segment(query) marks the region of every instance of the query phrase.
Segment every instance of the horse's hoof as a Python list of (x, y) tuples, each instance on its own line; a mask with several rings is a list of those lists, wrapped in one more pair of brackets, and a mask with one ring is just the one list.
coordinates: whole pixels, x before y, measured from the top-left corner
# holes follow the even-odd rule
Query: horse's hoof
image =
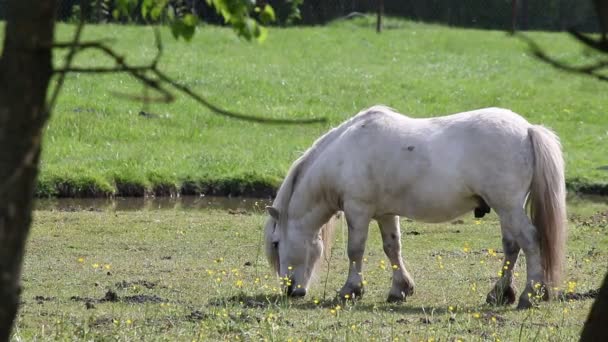
[(512, 285), (504, 289), (496, 288), (491, 291), (487, 294), (486, 303), (497, 306), (502, 305), (510, 305), (516, 302), (516, 290)]
[(291, 292), (290, 295), (292, 297), (303, 297), (305, 296), (307, 292), (305, 288), (297, 288)]
[(340, 290), (339, 294), (339, 298), (343, 300), (354, 300), (359, 299), (363, 296), (364, 291), (362, 287), (352, 289), (348, 288), (344, 288)]
[(517, 306), (517, 310), (524, 310), (529, 309), (533, 307), (532, 302), (527, 299), (523, 299), (521, 297)]
[(402, 292), (402, 293), (398, 295), (390, 293), (389, 294), (387, 298), (387, 302), (390, 303), (398, 303), (405, 302), (407, 297), (406, 293)]

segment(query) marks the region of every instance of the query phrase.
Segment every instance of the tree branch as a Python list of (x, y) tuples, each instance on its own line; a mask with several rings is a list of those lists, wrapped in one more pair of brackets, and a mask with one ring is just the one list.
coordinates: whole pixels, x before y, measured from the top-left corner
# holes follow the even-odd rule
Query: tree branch
[[(149, 65), (133, 66), (126, 64), (125, 58), (101, 41), (80, 42), (76, 38), (73, 42), (63, 43), (56, 43), (51, 47), (61, 49), (70, 48), (69, 60), (70, 64), (75, 53), (88, 49), (98, 50), (114, 60), (117, 66), (113, 67), (74, 67), (66, 63), (65, 67), (53, 70), (60, 75), (61, 85), (66, 74), (72, 72), (91, 73), (127, 73), (138, 79), (145, 87), (153, 89), (162, 95), (162, 99), (152, 99), (158, 102), (170, 102), (174, 100), (174, 95), (163, 86), (168, 85), (211, 110), (214, 114), (245, 121), (269, 124), (303, 124), (322, 123), (326, 122), (327, 118), (295, 119), (279, 119), (245, 114), (227, 110), (219, 107), (188, 87), (179, 83), (157, 68), (163, 52), (163, 46), (159, 31), (156, 27), (154, 31), (157, 54)], [(128, 98), (146, 101), (151, 99), (147, 96), (123, 95)], [(151, 74), (157, 77), (153, 79), (147, 74)]]
[(574, 37), (582, 43), (587, 46), (591, 48), (601, 52), (608, 53), (608, 41), (602, 39), (596, 40), (584, 34), (573, 29), (567, 31)]
[(522, 34), (518, 34), (518, 37), (527, 43), (528, 47), (533, 55), (538, 59), (556, 68), (567, 72), (587, 75), (602, 81), (608, 81), (608, 75), (598, 73), (608, 67), (608, 60), (602, 60), (593, 64), (580, 66), (572, 65), (567, 64), (547, 55), (534, 40)]

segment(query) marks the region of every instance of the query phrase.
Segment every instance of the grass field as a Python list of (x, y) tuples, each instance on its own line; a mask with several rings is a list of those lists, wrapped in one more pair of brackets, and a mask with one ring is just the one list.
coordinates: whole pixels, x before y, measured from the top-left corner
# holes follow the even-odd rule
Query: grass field
[[(513, 307), (492, 307), (484, 304), (485, 296), (496, 279), (502, 255), (497, 217), (492, 214), (479, 221), (467, 215), (461, 222), (433, 225), (402, 221), (404, 255), (407, 266), (417, 284), (416, 293), (403, 304), (387, 304), (385, 300), (390, 284), (390, 268), (383, 254), (378, 229), (372, 225), (365, 256), (366, 294), (359, 302), (345, 304), (334, 300), (335, 294), (346, 279), (345, 231), (339, 227), (331, 258), (322, 267), (306, 299), (290, 300), (279, 295), (279, 282), (270, 272), (261, 249), (261, 229), (264, 218), (258, 211), (182, 210), (179, 205), (171, 209), (127, 211), (95, 210), (73, 211), (37, 210), (24, 264), (22, 304), (13, 338), (17, 341), (49, 340), (165, 340), (169, 341), (240, 340), (294, 341), (301, 340), (347, 341), (351, 340), (448, 341), (561, 341), (576, 340), (592, 301), (585, 295), (599, 286), (608, 261), (607, 217), (606, 204), (577, 202), (569, 205), (568, 267), (564, 288), (571, 300), (542, 303), (538, 309), (518, 311)], [(522, 256), (516, 268), (516, 278), (521, 290), (525, 270)]]
[[(181, 97), (171, 105), (156, 104), (143, 108), (141, 104), (118, 97), (114, 93), (141, 94), (142, 87), (131, 78), (118, 75), (69, 74), (60, 100), (46, 131), (38, 195), (141, 195), (147, 192), (168, 193), (267, 194), (280, 182), (291, 162), (322, 133), (364, 108), (382, 103), (415, 117), (435, 116), (489, 106), (506, 107), (520, 113), (531, 121), (553, 127), (562, 138), (567, 162), (567, 180), (571, 187), (584, 186), (592, 190), (608, 192), (608, 171), (597, 169), (608, 164), (605, 153), (608, 148), (608, 116), (605, 111), (607, 85), (593, 79), (561, 73), (531, 57), (524, 43), (501, 32), (459, 29), (387, 19), (387, 29), (379, 36), (364, 19), (317, 27), (272, 29), (266, 42), (261, 45), (240, 40), (228, 29), (201, 26), (191, 44), (173, 41), (168, 29), (162, 29), (165, 47), (161, 67), (180, 82), (203, 94), (214, 103), (231, 110), (277, 118), (327, 117), (328, 124), (291, 127), (244, 123), (216, 116), (187, 98)], [(112, 46), (134, 64), (147, 62), (155, 55), (152, 28), (115, 25), (88, 25), (83, 36), (87, 40), (110, 39)], [(594, 55), (583, 57), (581, 46), (562, 33), (529, 33), (530, 37), (562, 60), (581, 62), (595, 59)], [(112, 65), (102, 56), (93, 52), (80, 55), (76, 60), (78, 65)], [(70, 39), (74, 26), (60, 25), (57, 35), (61, 41)], [(138, 115), (141, 109), (158, 115), (151, 118)], [(62, 63), (62, 54), (57, 54), (56, 63)]]

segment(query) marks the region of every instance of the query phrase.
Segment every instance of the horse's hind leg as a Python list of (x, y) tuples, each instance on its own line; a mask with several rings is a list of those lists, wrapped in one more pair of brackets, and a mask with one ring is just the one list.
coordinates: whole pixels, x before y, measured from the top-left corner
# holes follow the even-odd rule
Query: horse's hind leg
[[(512, 207), (508, 210), (500, 210), (497, 208), (501, 221), (501, 225), (508, 234), (524, 252), (526, 259), (527, 278), (526, 283), (526, 287), (520, 296), (517, 308), (521, 309), (532, 307), (532, 300), (537, 297), (544, 299), (548, 299), (545, 287), (543, 281), (543, 268), (541, 263), (539, 239), (537, 235), (537, 231), (526, 214), (523, 206)], [(509, 266), (509, 271), (513, 271), (514, 261), (507, 265), (505, 259), (505, 266)], [(515, 254), (516, 248), (514, 244), (510, 253)], [(507, 272), (507, 279), (511, 276), (511, 272)]]
[(353, 203), (345, 204), (345, 212), (348, 228), (348, 244), (347, 251), (349, 259), (349, 272), (347, 280), (345, 284), (342, 288), (339, 293), (340, 298), (345, 299), (353, 299), (361, 297), (363, 293), (362, 264), (366, 241), (368, 236), (369, 224), (371, 220), (371, 215), (363, 208)]
[(501, 220), (502, 241), (504, 256), (500, 279), (496, 283), (494, 287), (487, 296), (486, 301), (488, 304), (501, 305), (509, 305), (515, 303), (517, 292), (513, 280), (513, 271), (518, 258), (519, 253), (521, 249), (514, 238), (513, 238), (511, 230), (505, 226), (507, 220)]
[(389, 260), (393, 270), (392, 285), (387, 299), (389, 302), (404, 301), (406, 297), (414, 293), (414, 282), (405, 267), (402, 259), (401, 252), (399, 217), (391, 215), (389, 216), (383, 216), (377, 219), (380, 229), (382, 237), (384, 251)]

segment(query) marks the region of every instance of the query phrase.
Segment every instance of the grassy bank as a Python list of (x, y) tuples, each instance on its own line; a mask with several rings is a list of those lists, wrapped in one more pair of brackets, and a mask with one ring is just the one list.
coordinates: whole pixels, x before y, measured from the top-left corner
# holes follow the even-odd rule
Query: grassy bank
[[(273, 29), (267, 41), (261, 45), (242, 42), (228, 29), (201, 27), (191, 44), (173, 41), (167, 29), (163, 29), (165, 51), (160, 67), (181, 82), (226, 109), (278, 118), (328, 117), (329, 124), (306, 126), (270, 126), (240, 122), (215, 116), (189, 99), (181, 97), (171, 105), (152, 104), (144, 108), (140, 104), (117, 97), (116, 93), (141, 94), (141, 85), (125, 76), (70, 74), (53, 117), (46, 131), (41, 172), (37, 194), (41, 196), (85, 196), (163, 194), (184, 193), (268, 195), (280, 181), (292, 161), (320, 135), (363, 108), (382, 103), (415, 117), (435, 116), (489, 106), (506, 107), (520, 113), (532, 122), (551, 126), (562, 137), (567, 163), (567, 179), (571, 189), (608, 193), (608, 171), (597, 169), (606, 164), (608, 117), (605, 112), (607, 85), (596, 80), (561, 73), (531, 57), (522, 42), (501, 32), (457, 29), (400, 21), (388, 21), (388, 28), (380, 36), (362, 20), (341, 22), (325, 27)], [(85, 40), (111, 38), (113, 47), (123, 53), (131, 63), (143, 63), (153, 58), (155, 51), (150, 28), (113, 25), (91, 26), (85, 29)], [(541, 45), (565, 61), (581, 62), (581, 47), (562, 33), (529, 33)], [(89, 53), (78, 57), (77, 65), (111, 65), (102, 55)], [(64, 41), (70, 38), (74, 26), (59, 25), (58, 37)], [(139, 116), (142, 108), (153, 116)], [(62, 55), (57, 54), (57, 63), (61, 63)]]
[[(307, 297), (300, 300), (287, 300), (278, 294), (279, 281), (271, 275), (260, 248), (263, 217), (256, 211), (147, 210), (131, 212), (117, 211), (37, 211), (25, 259), (23, 301), (13, 340), (165, 340), (169, 341), (246, 340), (294, 340), (354, 341), (386, 340), (497, 341), (559, 341), (576, 340), (592, 301), (591, 297), (606, 270), (608, 241), (605, 204), (570, 204), (570, 214), (567, 271), (564, 287), (569, 292), (567, 300), (541, 304), (538, 309), (522, 312), (513, 307), (497, 308), (483, 304), (501, 266), (500, 232), (496, 216), (492, 214), (478, 222), (468, 215), (458, 222), (434, 225), (402, 221), (404, 257), (408, 268), (417, 284), (416, 294), (402, 304), (385, 304), (390, 282), (390, 269), (383, 252), (377, 227), (372, 226), (365, 256), (366, 294), (359, 302), (345, 304), (334, 301), (335, 292), (345, 281), (348, 262), (345, 249), (346, 232), (339, 228), (330, 262), (324, 263)], [(521, 290), (526, 262), (521, 257), (516, 269), (517, 284)]]

